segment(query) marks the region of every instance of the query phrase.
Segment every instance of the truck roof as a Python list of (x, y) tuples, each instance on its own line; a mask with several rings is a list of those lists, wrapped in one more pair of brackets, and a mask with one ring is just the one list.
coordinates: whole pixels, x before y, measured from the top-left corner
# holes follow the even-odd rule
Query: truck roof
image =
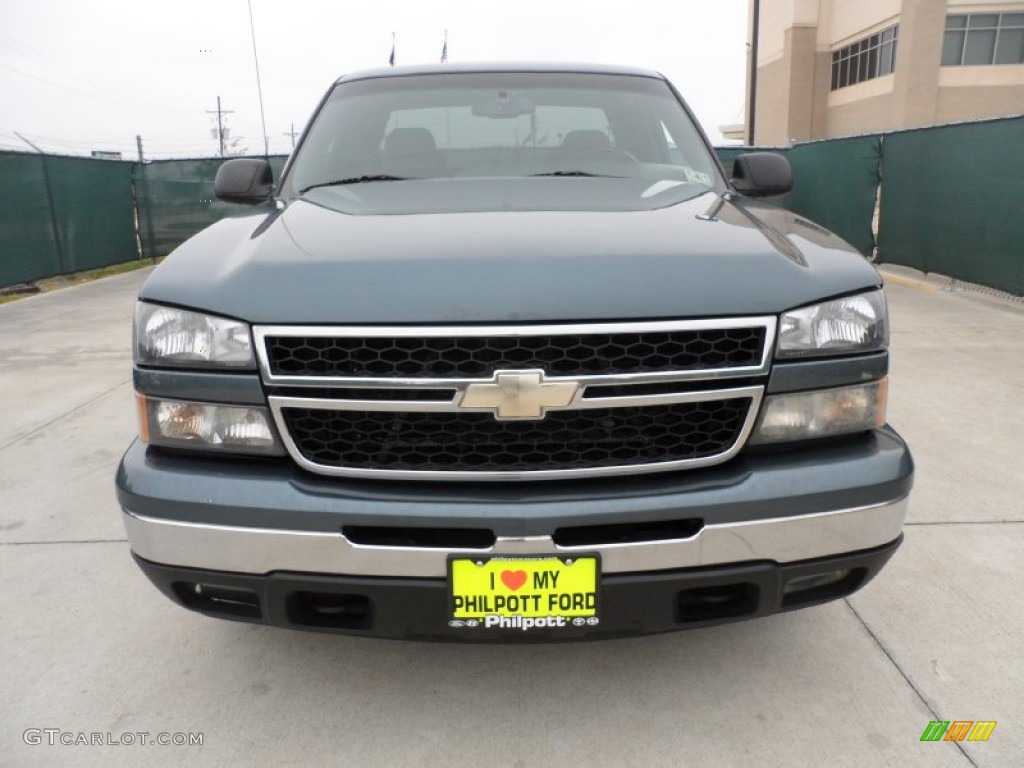
[(584, 63), (560, 62), (471, 62), (467, 63), (442, 64), (438, 63), (388, 67), (383, 67), (346, 74), (337, 79), (336, 83), (375, 78), (454, 73), (464, 73), (537, 72), (599, 74), (635, 76), (664, 79), (662, 75), (652, 70), (626, 66)]

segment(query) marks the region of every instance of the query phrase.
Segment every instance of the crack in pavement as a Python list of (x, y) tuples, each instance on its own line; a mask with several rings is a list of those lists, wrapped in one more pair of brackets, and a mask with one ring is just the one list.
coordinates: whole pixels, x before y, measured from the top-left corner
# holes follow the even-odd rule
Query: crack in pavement
[[(848, 598), (843, 598), (843, 600), (877, 646), (883, 653), (892, 665), (898, 672), (928, 711), (933, 720), (943, 720), (936, 712), (937, 708), (932, 705), (896, 661), (890, 652), (852, 604)], [(959, 741), (952, 741), (967, 761), (975, 768), (979, 768), (978, 764), (971, 757)]]
[(76, 413), (87, 406), (103, 398), (126, 384), (130, 384), (133, 380), (129, 378), (104, 391), (90, 399), (76, 406), (70, 410), (40, 425), (21, 435), (16, 436), (7, 443), (0, 445), (0, 451), (3, 451), (21, 442), (48, 427)]

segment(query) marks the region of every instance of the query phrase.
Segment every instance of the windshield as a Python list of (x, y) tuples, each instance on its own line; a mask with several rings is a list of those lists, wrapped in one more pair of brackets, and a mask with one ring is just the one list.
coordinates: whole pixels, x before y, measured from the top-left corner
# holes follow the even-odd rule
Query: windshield
[(563, 209), (654, 208), (687, 199), (720, 185), (717, 168), (692, 121), (665, 82), (651, 77), (565, 73), (456, 73), (384, 77), (337, 84), (315, 119), (282, 185), (282, 196), (308, 195), (315, 202), (368, 212), (420, 210)]

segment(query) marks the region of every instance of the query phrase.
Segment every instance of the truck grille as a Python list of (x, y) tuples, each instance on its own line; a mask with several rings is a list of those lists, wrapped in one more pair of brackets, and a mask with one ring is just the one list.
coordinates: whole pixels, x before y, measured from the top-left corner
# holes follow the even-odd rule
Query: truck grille
[(276, 375), (351, 377), (478, 377), (502, 369), (545, 369), (550, 375), (573, 376), (716, 369), (759, 364), (765, 340), (764, 326), (652, 332), (441, 337), (435, 336), (266, 336), (266, 348), (271, 372)]
[(755, 422), (767, 378), (777, 319), (766, 317), (714, 320), (622, 322), (561, 325), (386, 327), (256, 326), (253, 330), (262, 374), (276, 425), (292, 458), (306, 470), (328, 475), (443, 480), (512, 480), (611, 475), (673, 470), (721, 463), (738, 453)]
[(366, 412), (302, 408), (282, 408), (286, 427), (304, 458), (325, 466), (430, 471), (529, 471), (624, 466), (702, 458), (725, 452), (737, 439), (751, 404), (749, 397), (726, 400), (642, 407), (600, 408), (551, 412), (540, 421), (497, 421), (488, 413)]

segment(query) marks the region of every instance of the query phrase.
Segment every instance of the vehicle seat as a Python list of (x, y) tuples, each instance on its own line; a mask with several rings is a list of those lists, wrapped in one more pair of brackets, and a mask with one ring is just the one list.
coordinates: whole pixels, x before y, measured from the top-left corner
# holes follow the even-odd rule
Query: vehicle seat
[(607, 134), (599, 130), (587, 129), (569, 131), (564, 137), (560, 148), (567, 153), (577, 155), (589, 152), (613, 149)]
[(386, 172), (396, 176), (419, 177), (433, 177), (444, 174), (445, 160), (438, 151), (432, 134), (428, 129), (420, 127), (399, 127), (389, 132), (385, 139), (383, 156)]

